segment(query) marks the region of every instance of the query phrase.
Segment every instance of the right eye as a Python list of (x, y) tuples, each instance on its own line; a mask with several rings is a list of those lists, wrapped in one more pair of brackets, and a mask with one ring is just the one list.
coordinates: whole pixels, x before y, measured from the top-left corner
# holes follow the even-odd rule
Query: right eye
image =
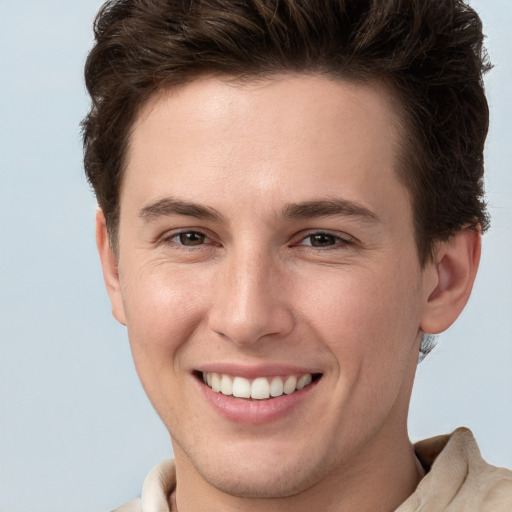
[(170, 242), (181, 245), (189, 247), (200, 246), (204, 244), (211, 243), (211, 240), (204, 234), (200, 232), (194, 231), (185, 231), (173, 234), (172, 236), (169, 236), (164, 239), (165, 242)]
[(326, 233), (316, 233), (307, 236), (303, 241), (303, 245), (308, 245), (317, 248), (325, 248), (333, 246), (341, 242), (345, 242), (346, 241), (334, 235)]

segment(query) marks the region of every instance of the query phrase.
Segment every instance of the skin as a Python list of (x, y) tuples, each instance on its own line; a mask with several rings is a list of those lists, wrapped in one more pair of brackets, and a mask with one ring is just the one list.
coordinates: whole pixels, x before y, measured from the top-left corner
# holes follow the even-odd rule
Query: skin
[[(206, 510), (392, 511), (412, 493), (422, 475), (406, 432), (407, 414), (422, 332), (440, 333), (453, 322), (467, 302), (478, 264), (480, 241), (478, 232), (464, 230), (437, 248), (435, 260), (421, 268), (415, 244), (409, 195), (396, 176), (400, 132), (389, 93), (383, 88), (306, 75), (282, 76), (242, 85), (210, 76), (153, 97), (144, 107), (135, 122), (120, 197), (119, 253), (115, 256), (109, 247), (103, 214), (97, 215), (97, 241), (114, 316), (127, 326), (134, 360), (143, 386), (170, 433), (176, 461), (178, 485), (175, 497), (180, 512)], [(296, 405), (273, 422), (240, 424), (225, 418), (206, 401), (194, 371), (212, 364), (265, 369), (274, 364), (288, 365), (323, 375)], [(294, 204), (326, 200), (344, 202), (345, 209), (329, 214), (282, 215)], [(193, 203), (216, 213), (207, 218), (196, 209), (176, 211), (176, 201)], [(154, 207), (167, 199), (167, 208)]]

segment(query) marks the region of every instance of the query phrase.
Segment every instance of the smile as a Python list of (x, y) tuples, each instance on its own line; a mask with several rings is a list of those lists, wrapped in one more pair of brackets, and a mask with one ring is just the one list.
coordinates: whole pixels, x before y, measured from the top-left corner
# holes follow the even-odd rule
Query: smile
[(313, 374), (309, 373), (301, 375), (292, 375), (284, 377), (277, 376), (273, 377), (260, 377), (253, 379), (249, 379), (239, 376), (232, 376), (218, 373), (202, 372), (202, 381), (215, 392), (223, 395), (246, 399), (260, 400), (264, 400), (292, 394), (308, 386), (315, 380), (320, 377), (320, 374)]

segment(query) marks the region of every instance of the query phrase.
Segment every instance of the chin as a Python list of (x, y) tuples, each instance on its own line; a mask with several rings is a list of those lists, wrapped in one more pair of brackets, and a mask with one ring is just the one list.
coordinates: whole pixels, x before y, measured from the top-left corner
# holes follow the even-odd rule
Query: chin
[(238, 453), (226, 454), (222, 457), (216, 459), (214, 463), (203, 461), (195, 465), (196, 461), (191, 460), (197, 471), (208, 484), (220, 491), (229, 495), (242, 498), (272, 499), (289, 497), (299, 494), (319, 482), (329, 469), (329, 461), (324, 459), (315, 461), (313, 454), (305, 455), (304, 451), (298, 449), (292, 457), (288, 455), (280, 457), (270, 453), (268, 457), (256, 456), (242, 456)]
[(241, 474), (242, 470), (237, 469), (237, 475), (229, 474), (203, 475), (206, 481), (218, 490), (229, 495), (241, 498), (268, 499), (274, 499), (290, 497), (298, 494), (314, 485), (315, 481), (318, 480), (318, 473), (309, 471), (305, 474), (300, 470), (278, 470), (271, 473), (267, 471), (263, 474), (246, 474)]

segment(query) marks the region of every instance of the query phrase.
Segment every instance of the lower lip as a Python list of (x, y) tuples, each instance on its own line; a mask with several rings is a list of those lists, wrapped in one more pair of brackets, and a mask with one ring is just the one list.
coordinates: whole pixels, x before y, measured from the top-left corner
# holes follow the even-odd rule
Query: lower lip
[(201, 391), (206, 399), (217, 413), (229, 420), (236, 423), (258, 425), (273, 422), (283, 418), (288, 415), (307, 398), (317, 385), (320, 379), (303, 388), (288, 395), (284, 394), (279, 397), (272, 398), (265, 400), (256, 400), (242, 399), (215, 392), (209, 387), (200, 381), (198, 381)]

